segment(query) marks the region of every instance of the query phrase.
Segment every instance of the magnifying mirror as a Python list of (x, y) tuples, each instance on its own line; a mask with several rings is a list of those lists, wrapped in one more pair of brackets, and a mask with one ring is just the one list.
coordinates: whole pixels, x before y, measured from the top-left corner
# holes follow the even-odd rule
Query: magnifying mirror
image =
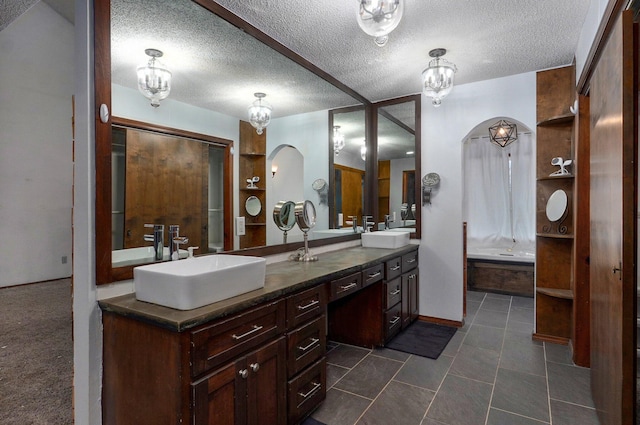
[(255, 196), (249, 196), (245, 202), (245, 209), (248, 214), (254, 217), (260, 214), (262, 207), (260, 199)]
[(273, 214), (273, 218), (276, 225), (280, 230), (284, 232), (283, 239), (283, 243), (287, 243), (287, 235), (288, 231), (292, 229), (296, 225), (295, 212), (295, 203), (292, 201), (279, 201), (274, 208)]
[(304, 239), (304, 254), (294, 256), (292, 259), (296, 261), (302, 261), (306, 262), (313, 261), (317, 261), (317, 256), (310, 255), (308, 247), (308, 231), (314, 227), (316, 223), (316, 212), (314, 204), (308, 200), (295, 203), (295, 215), (296, 221), (300, 229), (302, 230)]

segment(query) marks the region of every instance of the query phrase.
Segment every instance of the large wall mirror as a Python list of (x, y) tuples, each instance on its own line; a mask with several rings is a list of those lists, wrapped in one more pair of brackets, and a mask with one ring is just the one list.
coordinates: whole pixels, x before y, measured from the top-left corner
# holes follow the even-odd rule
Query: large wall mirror
[[(205, 237), (184, 235), (198, 241), (215, 242), (226, 250), (240, 248), (238, 237), (233, 231), (233, 217), (245, 215), (244, 205), (240, 205), (239, 188), (246, 178), (238, 172), (239, 122), (247, 119), (247, 107), (254, 99), (254, 92), (265, 92), (274, 110), (271, 122), (266, 130), (266, 167), (270, 169), (270, 153), (280, 145), (293, 146), (303, 157), (302, 196), (315, 202), (318, 213), (315, 240), (318, 244), (333, 242), (328, 237), (350, 238), (358, 236), (329, 232), (331, 219), (328, 205), (319, 205), (313, 183), (319, 179), (329, 181), (333, 172), (330, 163), (331, 146), (326, 145), (331, 120), (329, 111), (338, 108), (361, 109), (361, 126), (365, 128), (366, 99), (273, 40), (211, 0), (141, 0), (134, 2), (122, 0), (95, 0), (96, 182), (96, 269), (98, 284), (132, 278), (132, 266), (120, 267), (112, 261), (116, 248), (135, 248), (134, 244), (119, 244), (113, 234), (115, 227), (113, 214), (119, 210), (116, 204), (125, 194), (112, 194), (112, 179), (116, 178), (112, 162), (115, 123), (109, 118), (114, 115), (119, 121), (143, 123), (151, 129), (160, 128), (162, 133), (171, 134), (171, 129), (200, 137), (221, 140), (226, 150), (208, 151), (215, 161), (208, 166), (211, 173), (219, 173), (223, 163), (228, 162), (227, 175), (222, 183), (209, 180), (209, 187), (219, 187), (232, 200), (225, 217), (217, 217), (227, 222), (226, 226)], [(137, 89), (136, 69), (148, 60), (144, 50), (151, 48), (163, 51), (162, 61), (172, 73), (172, 88), (169, 97), (153, 108)], [(295, 249), (295, 235), (291, 235), (288, 245), (267, 241), (268, 247), (250, 251), (257, 256)], [(262, 205), (263, 211), (271, 211), (279, 200), (270, 199), (269, 195), (276, 192), (272, 186), (277, 180), (266, 173), (263, 183), (272, 205)], [(213, 208), (210, 193), (208, 202), (197, 203), (203, 215)], [(98, 113), (102, 104), (109, 107), (110, 116), (104, 123)], [(200, 231), (204, 233), (203, 224), (212, 221), (201, 217)], [(163, 10), (151, 19), (148, 10)], [(265, 226), (278, 228), (271, 220), (265, 220)], [(372, 187), (374, 178), (367, 174), (368, 184)], [(140, 248), (148, 245), (141, 237)], [(210, 252), (206, 246), (198, 252)], [(369, 150), (373, 140), (366, 141)], [(281, 199), (297, 202), (303, 199)], [(220, 192), (214, 198), (220, 199)]]

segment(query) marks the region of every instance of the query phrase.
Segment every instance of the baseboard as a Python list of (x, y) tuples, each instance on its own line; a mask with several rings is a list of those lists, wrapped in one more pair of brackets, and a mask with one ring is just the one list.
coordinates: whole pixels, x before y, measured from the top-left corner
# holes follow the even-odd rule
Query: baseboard
[(418, 320), (447, 326), (460, 328), (464, 326), (464, 320), (462, 321), (457, 321), (446, 319), (439, 318), (428, 316), (422, 316), (422, 315), (418, 317)]
[(532, 339), (538, 341), (564, 345), (568, 345), (570, 340), (568, 338), (546, 335), (537, 333), (533, 333), (532, 335)]

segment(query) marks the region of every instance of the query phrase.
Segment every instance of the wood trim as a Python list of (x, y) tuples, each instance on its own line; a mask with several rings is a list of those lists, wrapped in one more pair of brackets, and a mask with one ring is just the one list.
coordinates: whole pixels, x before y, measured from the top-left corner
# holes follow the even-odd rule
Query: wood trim
[(418, 320), (425, 322), (431, 323), (458, 328), (462, 328), (464, 325), (464, 319), (461, 321), (457, 321), (429, 316), (419, 315)]
[(186, 138), (217, 145), (224, 146), (233, 145), (233, 141), (231, 140), (209, 135), (160, 125), (114, 116), (111, 121), (113, 125), (133, 128), (162, 134), (172, 136), (176, 136)]
[(627, 0), (610, 0), (607, 5), (595, 37), (589, 52), (577, 84), (577, 92), (582, 95), (588, 95), (591, 79), (593, 74), (602, 54), (605, 45), (619, 16), (625, 8), (629, 1)]
[(532, 339), (536, 341), (546, 342), (563, 345), (569, 345), (570, 340), (567, 338), (555, 336), (545, 335), (546, 334), (533, 333), (532, 335)]
[(224, 233), (223, 250), (228, 251), (233, 250), (234, 237), (233, 236), (233, 201), (233, 156), (234, 144), (231, 143), (226, 146), (225, 150), (224, 165), (223, 163), (225, 180), (224, 191), (224, 205), (223, 212), (224, 216), (223, 221)]
[(111, 69), (110, 16), (110, 0), (94, 0), (94, 54), (95, 120), (95, 213), (96, 279), (96, 284), (103, 284), (113, 282), (111, 253), (112, 249), (111, 231), (111, 144), (104, 141), (111, 141), (111, 118), (105, 124), (100, 121), (100, 105), (105, 104), (111, 110)]
[(370, 101), (354, 90), (347, 86), (331, 75), (263, 32), (233, 13), (228, 9), (210, 0), (192, 0), (196, 3), (214, 13), (220, 17), (283, 55), (321, 78), (342, 91), (353, 97), (365, 105), (369, 105)]

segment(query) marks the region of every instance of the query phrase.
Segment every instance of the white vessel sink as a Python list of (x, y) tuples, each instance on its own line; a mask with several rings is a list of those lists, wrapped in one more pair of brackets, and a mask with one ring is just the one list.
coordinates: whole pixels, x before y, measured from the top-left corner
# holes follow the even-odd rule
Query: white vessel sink
[(390, 248), (388, 249), (399, 248), (408, 245), (410, 240), (410, 232), (402, 232), (394, 231), (392, 232), (382, 231), (376, 232), (361, 233), (361, 243), (363, 247), (374, 248)]
[(180, 310), (189, 310), (226, 299), (264, 287), (266, 268), (266, 259), (259, 257), (218, 254), (135, 267), (134, 270), (134, 281), (137, 300), (153, 303)]

